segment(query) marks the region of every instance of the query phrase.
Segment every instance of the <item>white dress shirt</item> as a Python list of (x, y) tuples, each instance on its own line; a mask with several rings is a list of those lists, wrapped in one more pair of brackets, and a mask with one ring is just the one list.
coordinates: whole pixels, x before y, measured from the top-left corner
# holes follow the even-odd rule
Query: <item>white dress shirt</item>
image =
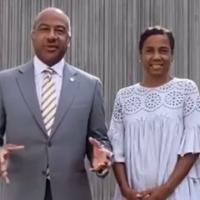
[[(36, 89), (37, 96), (38, 98), (39, 104), (41, 107), (41, 95), (42, 89), (43, 77), (44, 73), (43, 75), (44, 68), (45, 69), (50, 67), (44, 63), (36, 56), (33, 58), (34, 68), (34, 74)], [(51, 67), (55, 72), (52, 77), (55, 82), (56, 88), (56, 103), (58, 104), (61, 91), (63, 75), (64, 62), (64, 58), (59, 61), (59, 62), (52, 66)]]

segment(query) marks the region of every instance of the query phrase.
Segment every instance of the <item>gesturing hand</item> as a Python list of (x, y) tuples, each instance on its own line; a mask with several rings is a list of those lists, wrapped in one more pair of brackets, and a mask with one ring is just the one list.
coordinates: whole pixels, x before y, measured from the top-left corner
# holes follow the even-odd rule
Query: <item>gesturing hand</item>
[(92, 162), (92, 166), (91, 170), (93, 171), (100, 172), (111, 166), (112, 162), (111, 160), (112, 154), (112, 152), (107, 149), (97, 140), (91, 137), (90, 136), (89, 141), (93, 146), (93, 151)]
[(23, 149), (25, 147), (22, 145), (7, 144), (5, 145), (1, 148), (0, 149), (0, 178), (3, 177), (1, 178), (5, 179), (6, 183), (9, 183), (10, 182), (8, 176), (7, 170), (8, 166), (8, 161), (10, 153), (17, 150)]

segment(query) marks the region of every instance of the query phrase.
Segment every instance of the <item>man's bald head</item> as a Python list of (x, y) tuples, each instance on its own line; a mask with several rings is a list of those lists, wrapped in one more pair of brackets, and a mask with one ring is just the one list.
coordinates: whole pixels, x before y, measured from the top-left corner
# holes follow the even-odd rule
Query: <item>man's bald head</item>
[(33, 23), (33, 31), (36, 28), (39, 23), (41, 18), (43, 18), (43, 16), (51, 14), (56, 14), (61, 16), (61, 18), (62, 16), (65, 22), (66, 22), (66, 26), (68, 30), (68, 34), (71, 39), (71, 28), (70, 19), (64, 12), (64, 11), (58, 8), (54, 7), (49, 7), (44, 9), (40, 12), (39, 12), (35, 19)]
[(43, 10), (37, 15), (34, 21), (33, 28), (31, 36), (32, 36), (32, 43), (36, 56), (42, 61), (49, 66), (52, 66), (59, 62), (64, 56), (66, 52), (70, 45), (71, 35), (71, 30), (69, 17), (61, 10), (57, 8), (51, 7)]

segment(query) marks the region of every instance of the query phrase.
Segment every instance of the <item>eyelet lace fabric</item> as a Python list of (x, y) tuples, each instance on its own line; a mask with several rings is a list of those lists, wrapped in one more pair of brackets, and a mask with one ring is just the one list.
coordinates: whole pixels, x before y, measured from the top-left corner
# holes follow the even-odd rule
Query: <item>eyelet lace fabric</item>
[[(187, 79), (174, 78), (170, 81), (162, 86), (152, 88), (144, 87), (138, 83), (134, 85), (119, 90), (115, 100), (110, 127), (108, 134), (113, 146), (114, 156), (115, 162), (125, 162), (126, 164), (128, 179), (130, 185), (140, 191), (165, 183), (171, 174), (177, 162), (178, 155), (183, 156), (188, 153), (200, 153), (200, 98), (198, 88), (196, 84), (191, 80)], [(171, 196), (166, 200), (195, 200), (199, 199), (200, 193), (200, 162), (199, 159), (188, 175)], [(114, 200), (122, 200), (119, 189), (116, 189)]]
[[(176, 109), (183, 107), (184, 109), (184, 115), (188, 115), (196, 109), (199, 110), (200, 108), (200, 98), (198, 95), (198, 90), (196, 84), (195, 84), (188, 80), (183, 80), (175, 78), (173, 80), (166, 84), (162, 86), (154, 88), (146, 88), (137, 84), (124, 89), (120, 90), (117, 96), (113, 112), (114, 120), (118, 121), (122, 120), (121, 114), (133, 114), (141, 110), (144, 110), (148, 112), (152, 112), (158, 109), (162, 106), (167, 108)], [(194, 97), (191, 96), (194, 94)], [(123, 112), (121, 112), (122, 110), (123, 108)]]

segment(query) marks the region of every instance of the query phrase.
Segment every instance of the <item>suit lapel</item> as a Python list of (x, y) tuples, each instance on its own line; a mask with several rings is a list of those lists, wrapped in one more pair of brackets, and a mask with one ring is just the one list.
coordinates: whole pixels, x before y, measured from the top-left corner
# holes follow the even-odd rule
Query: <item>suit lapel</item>
[[(31, 62), (27, 64), (26, 64), (19, 69), (19, 74), (16, 79), (18, 85), (22, 96), (25, 102), (33, 116), (33, 117), (38, 125), (42, 130), (46, 138), (47, 137), (48, 137), (46, 133), (45, 127), (42, 119), (41, 112), (36, 92), (36, 88), (34, 78), (34, 70), (33, 63)], [(63, 80), (61, 92), (60, 96), (54, 124), (53, 124), (51, 137), (55, 134), (56, 130), (61, 122), (64, 116), (67, 112), (69, 110), (70, 106), (72, 103), (76, 93), (78, 84), (79, 82), (78, 78), (77, 73), (69, 64), (65, 64), (63, 71)]]
[(16, 79), (22, 95), (26, 104), (31, 112), (36, 122), (42, 130), (46, 137), (46, 132), (41, 115), (41, 111), (40, 109), (38, 100), (36, 92), (36, 88), (34, 78), (34, 70), (33, 63), (31, 62), (27, 64), (26, 64), (19, 69), (19, 74)]
[(63, 71), (63, 80), (61, 92), (58, 105), (54, 123), (52, 127), (52, 132), (51, 137), (55, 134), (56, 130), (61, 122), (64, 116), (67, 112), (69, 110), (70, 106), (72, 103), (75, 96), (75, 94), (77, 91), (77, 87), (79, 82), (78, 78), (77, 73), (69, 64), (65, 64)]

